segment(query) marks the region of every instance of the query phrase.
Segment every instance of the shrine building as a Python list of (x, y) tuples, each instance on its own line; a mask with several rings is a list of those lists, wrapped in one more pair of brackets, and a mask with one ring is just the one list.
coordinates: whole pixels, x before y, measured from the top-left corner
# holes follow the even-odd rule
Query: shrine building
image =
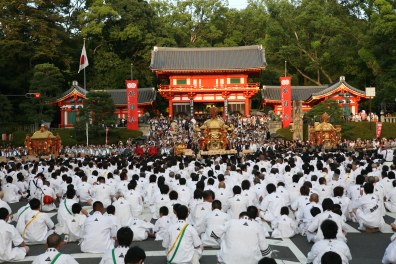
[[(59, 128), (69, 127), (73, 127), (78, 120), (79, 112), (84, 106), (84, 101), (88, 92), (88, 91), (78, 85), (77, 81), (74, 81), (70, 89), (64, 92), (56, 101), (57, 105), (60, 110), (60, 121)], [(120, 124), (122, 124), (122, 120), (127, 120), (127, 98), (125, 89), (114, 89), (112, 90), (92, 90), (92, 92), (105, 92), (109, 93), (116, 107), (115, 114)], [(141, 116), (150, 108), (151, 108), (156, 98), (156, 89), (152, 87), (150, 88), (138, 88), (138, 115)]]
[(231, 112), (239, 112), (244, 115), (249, 115), (250, 109), (250, 100), (259, 90), (260, 83), (250, 83), (248, 78), (257, 77), (267, 66), (263, 47), (260, 45), (253, 46), (231, 47), (182, 48), (156, 47), (153, 48), (150, 68), (162, 82), (167, 84), (159, 84), (158, 89), (159, 94), (168, 100), (169, 104), (169, 116), (174, 117), (182, 114), (192, 116), (206, 115), (208, 107), (216, 106), (225, 118)]
[[(338, 102), (345, 116), (349, 116), (351, 114), (355, 114), (359, 112), (359, 101), (369, 99), (365, 92), (350, 85), (345, 81), (345, 77), (341, 76), (338, 82), (329, 85), (315, 86), (292, 86), (291, 90), (292, 92), (292, 101), (302, 101), (302, 111), (305, 112), (309, 111), (312, 107), (321, 102), (327, 100), (334, 100)], [(270, 106), (276, 114), (280, 115), (282, 110), (281, 99), (281, 95), (280, 86), (263, 86), (261, 93), (263, 106)]]

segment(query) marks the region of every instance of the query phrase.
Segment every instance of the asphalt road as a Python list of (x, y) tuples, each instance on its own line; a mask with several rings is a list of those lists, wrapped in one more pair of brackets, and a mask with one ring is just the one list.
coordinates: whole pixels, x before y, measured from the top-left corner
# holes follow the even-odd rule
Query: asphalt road
[[(384, 233), (363, 233), (357, 230), (357, 224), (347, 222), (350, 228), (347, 236), (348, 242), (352, 255), (352, 264), (374, 264), (381, 263), (382, 258), (386, 248), (390, 242), (390, 238), (393, 233), (390, 228)], [(313, 244), (308, 243), (305, 237), (298, 235), (290, 239), (273, 239), (269, 238), (268, 240), (274, 252), (273, 256), (278, 263), (292, 264), (293, 263), (306, 263), (306, 256)], [(147, 258), (145, 264), (166, 264), (165, 252), (160, 242), (150, 239), (143, 242), (133, 242), (133, 245), (137, 245), (143, 248), (146, 252)], [(60, 251), (64, 253), (73, 255), (80, 264), (96, 264), (100, 262), (101, 254), (92, 254), (82, 253), (77, 243), (67, 243)], [(36, 256), (46, 251), (46, 245), (35, 245), (30, 247), (30, 252), (26, 259), (20, 263), (31, 263)], [(215, 264), (217, 249), (206, 248), (201, 259), (201, 264)], [(387, 213), (385, 220), (388, 224), (394, 222), (396, 218), (396, 214)], [(11, 204), (12, 211), (15, 212), (25, 203)], [(52, 220), (56, 223), (56, 212), (50, 212)]]

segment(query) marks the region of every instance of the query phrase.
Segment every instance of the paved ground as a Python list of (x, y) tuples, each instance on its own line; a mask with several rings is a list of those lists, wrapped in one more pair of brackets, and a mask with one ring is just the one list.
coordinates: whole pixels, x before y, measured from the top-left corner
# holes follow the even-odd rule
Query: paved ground
[[(387, 246), (390, 242), (390, 238), (393, 233), (390, 228), (384, 233), (379, 233), (371, 234), (363, 233), (357, 230), (357, 225), (353, 223), (348, 223), (349, 228), (347, 236), (349, 246), (351, 250), (353, 261), (350, 263), (361, 264), (373, 264), (380, 263), (385, 250)], [(299, 235), (289, 239), (268, 239), (269, 243), (274, 251), (274, 257), (278, 263), (292, 264), (295, 263), (306, 263), (306, 256), (312, 245), (307, 242), (305, 237)], [(141, 246), (145, 250), (148, 257), (145, 263), (150, 264), (166, 264), (165, 252), (161, 246), (160, 242), (150, 239), (143, 242), (135, 242), (132, 244)], [(96, 264), (100, 262), (101, 255), (97, 254), (92, 254), (82, 253), (77, 243), (69, 243), (62, 248), (61, 251), (73, 255), (80, 264)], [(204, 250), (204, 254), (201, 260), (201, 264), (212, 264), (216, 263), (216, 256), (217, 250), (208, 248)], [(45, 245), (31, 246), (31, 250), (25, 261), (19, 263), (31, 263), (35, 257), (45, 251)], [(396, 214), (392, 214), (388, 213), (384, 220), (388, 223), (392, 223), (396, 218)], [(18, 203), (11, 205), (13, 212), (16, 212), (19, 207), (27, 203)], [(56, 212), (51, 212), (52, 219), (56, 224)]]

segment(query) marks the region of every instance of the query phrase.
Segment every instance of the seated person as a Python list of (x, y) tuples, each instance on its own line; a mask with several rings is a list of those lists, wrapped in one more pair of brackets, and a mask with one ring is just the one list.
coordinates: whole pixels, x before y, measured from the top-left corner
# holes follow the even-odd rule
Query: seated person
[(118, 246), (106, 252), (103, 256), (100, 263), (98, 264), (111, 264), (124, 263), (124, 259), (131, 244), (133, 239), (133, 235), (134, 235), (132, 231), (129, 227), (123, 227), (118, 230), (117, 234), (117, 238)]
[(51, 234), (47, 239), (47, 248), (46, 252), (36, 257), (32, 264), (52, 263), (61, 264), (78, 264), (78, 263), (71, 255), (67, 254), (60, 253), (59, 250), (62, 246), (63, 244), (61, 238), (58, 234), (54, 233), (56, 234)]
[(72, 242), (79, 241), (81, 238), (81, 230), (85, 220), (88, 216), (88, 212), (84, 209), (82, 209), (81, 205), (77, 203), (73, 204), (71, 209), (73, 214), (71, 218), (67, 218), (65, 222), (66, 229), (65, 230), (65, 234), (69, 236), (67, 242)]
[(29, 247), (25, 246), (24, 241), (19, 233), (13, 225), (7, 223), (10, 216), (8, 210), (5, 208), (0, 208), (0, 249), (1, 247), (0, 254), (0, 263), (5, 262), (10, 262), (23, 260), (29, 251)]
[(40, 208), (41, 204), (37, 198), (34, 198), (29, 202), (31, 210), (25, 212), (18, 220), (18, 222), (21, 221), (20, 225), (24, 227), (21, 235), (24, 240), (26, 244), (30, 245), (39, 244), (45, 244), (48, 237), (50, 235), (54, 232), (54, 224), (47, 213), (40, 212)]
[(155, 238), (156, 241), (160, 241), (163, 240), (163, 236), (164, 232), (167, 232), (167, 230), (172, 223), (172, 222), (168, 215), (169, 214), (169, 210), (168, 207), (164, 206), (162, 206), (159, 211), (160, 218), (156, 221), (154, 226)]
[(317, 264), (321, 263), (322, 256), (327, 252), (330, 251), (336, 252), (340, 255), (342, 259), (342, 263), (348, 263), (352, 258), (349, 248), (345, 242), (337, 239), (338, 225), (332, 220), (327, 220), (323, 221), (320, 227), (322, 231), (324, 239), (316, 242), (312, 247), (310, 251), (307, 256), (307, 263), (312, 263)]

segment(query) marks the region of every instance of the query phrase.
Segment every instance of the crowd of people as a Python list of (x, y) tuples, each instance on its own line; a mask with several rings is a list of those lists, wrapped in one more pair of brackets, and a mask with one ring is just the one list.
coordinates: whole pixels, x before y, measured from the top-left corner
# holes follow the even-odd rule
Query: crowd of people
[[(81, 252), (102, 254), (101, 263), (143, 263), (145, 257), (144, 248), (130, 247), (133, 242), (151, 239), (160, 240), (165, 249), (168, 263), (198, 263), (205, 248), (218, 248), (217, 263), (275, 263), (267, 238), (287, 238), (301, 234), (313, 245), (307, 256), (308, 263), (348, 263), (352, 257), (348, 246), (346, 221), (358, 223), (359, 229), (368, 232), (376, 232), (388, 227), (384, 219), (385, 211), (396, 212), (396, 193), (394, 140), (384, 140), (372, 144), (372, 148), (347, 151), (347, 146), (341, 149), (325, 152), (298, 142), (284, 142), (256, 139), (263, 142), (253, 153), (248, 155), (212, 156), (202, 158), (175, 156), (162, 153), (155, 155), (123, 155), (110, 151), (112, 155), (99, 155), (95, 152), (82, 156), (48, 158), (35, 161), (11, 159), (0, 163), (1, 190), (0, 195), (0, 262), (22, 260), (29, 251), (29, 245), (47, 244), (48, 249), (32, 263), (48, 263), (48, 259), (57, 263), (77, 263), (70, 255), (58, 252), (64, 242), (79, 242)], [(396, 240), (392, 240), (384, 255), (383, 263), (395, 263)], [(9, 204), (27, 200), (28, 204), (13, 213)], [(53, 222), (47, 213), (57, 211), (57, 223)], [(390, 226), (396, 230), (396, 222)]]

